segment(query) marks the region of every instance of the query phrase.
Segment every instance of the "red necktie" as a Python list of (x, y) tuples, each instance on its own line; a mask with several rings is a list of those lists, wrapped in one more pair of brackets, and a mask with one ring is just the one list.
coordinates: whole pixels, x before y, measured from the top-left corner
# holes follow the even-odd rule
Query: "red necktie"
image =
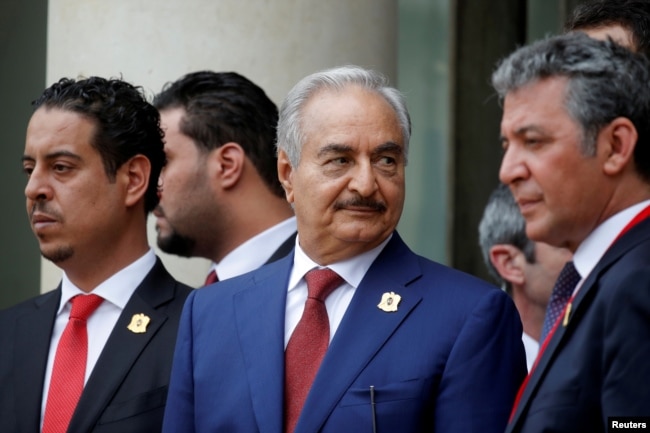
[(68, 322), (64, 330), (57, 347), (47, 399), (42, 432), (47, 433), (65, 433), (67, 429), (84, 386), (84, 382), (87, 358), (87, 335), (86, 322), (88, 318), (99, 306), (103, 300), (100, 296), (92, 295), (78, 295), (71, 299), (72, 307)]
[(212, 269), (207, 276), (204, 284), (205, 286), (218, 282), (219, 280), (215, 270), (213, 269)]
[(289, 340), (285, 353), (285, 432), (293, 432), (297, 423), (301, 411), (309, 391), (329, 344), (329, 321), (324, 301), (331, 292), (343, 283), (343, 279), (331, 269), (312, 269), (304, 276), (308, 286), (308, 296), (302, 316)]

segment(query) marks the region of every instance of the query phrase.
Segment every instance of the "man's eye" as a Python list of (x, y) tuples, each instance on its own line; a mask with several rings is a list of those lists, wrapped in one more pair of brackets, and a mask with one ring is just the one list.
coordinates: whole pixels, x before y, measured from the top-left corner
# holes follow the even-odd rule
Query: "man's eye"
[(347, 164), (349, 160), (347, 158), (343, 157), (339, 157), (331, 160), (331, 162), (337, 165), (342, 165)]

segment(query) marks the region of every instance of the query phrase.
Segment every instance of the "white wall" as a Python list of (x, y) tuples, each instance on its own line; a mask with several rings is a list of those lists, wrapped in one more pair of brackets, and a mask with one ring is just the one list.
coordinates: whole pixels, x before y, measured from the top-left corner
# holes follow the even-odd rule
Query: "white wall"
[[(175, 80), (188, 72), (204, 69), (239, 72), (259, 84), (278, 105), (286, 93), (301, 77), (318, 70), (344, 64), (355, 64), (376, 69), (388, 75), (395, 85), (397, 66), (397, 0), (112, 0), (50, 0), (48, 13), (47, 78), (48, 85), (62, 77), (70, 77), (98, 75), (106, 77), (119, 76), (133, 84), (140, 85), (151, 95), (159, 91), (164, 83)], [(194, 286), (202, 283), (209, 262), (201, 259), (183, 259), (159, 253), (171, 273), (180, 280)], [(60, 269), (42, 259), (41, 287), (45, 290), (55, 287), (60, 277)], [(155, 246), (155, 236), (150, 223), (150, 243)]]

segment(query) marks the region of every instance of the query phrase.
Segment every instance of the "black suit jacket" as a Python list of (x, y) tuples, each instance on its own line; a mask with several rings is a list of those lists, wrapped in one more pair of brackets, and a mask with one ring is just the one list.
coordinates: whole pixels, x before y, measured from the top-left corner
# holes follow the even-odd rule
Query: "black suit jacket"
[[(192, 289), (175, 281), (158, 259), (155, 265), (131, 297), (110, 336), (84, 389), (68, 430), (75, 433), (90, 432), (133, 433), (160, 432), (180, 314), (185, 300)], [(0, 431), (15, 433), (39, 433), (43, 385), (52, 329), (61, 294), (61, 286), (57, 289), (0, 312), (0, 425)], [(152, 318), (145, 333), (136, 334), (126, 329), (133, 315), (142, 313)]]
[(559, 325), (532, 373), (507, 432), (544, 432), (591, 433), (606, 432), (608, 417), (650, 416), (650, 218), (634, 227), (611, 246), (587, 278), (574, 300), (567, 325)]

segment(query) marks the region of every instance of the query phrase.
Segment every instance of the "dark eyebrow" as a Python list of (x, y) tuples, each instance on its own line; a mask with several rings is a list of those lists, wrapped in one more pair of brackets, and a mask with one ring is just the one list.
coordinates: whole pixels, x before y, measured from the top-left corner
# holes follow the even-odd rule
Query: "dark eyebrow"
[(331, 143), (323, 147), (318, 151), (317, 156), (320, 157), (330, 153), (342, 153), (351, 151), (352, 147), (348, 145), (339, 144), (335, 143)]
[(515, 130), (515, 135), (523, 135), (527, 133), (528, 132), (534, 132), (543, 134), (547, 132), (542, 128), (536, 125), (526, 125)]
[(387, 152), (398, 154), (402, 155), (403, 151), (403, 147), (396, 143), (392, 142), (386, 142), (386, 143), (379, 145), (375, 150), (374, 148), (373, 154), (379, 154)]
[[(348, 145), (333, 143), (325, 146), (318, 151), (318, 155), (319, 157), (329, 153), (343, 153), (352, 151), (352, 147)], [(374, 155), (379, 154), (387, 152), (398, 154), (403, 154), (403, 147), (396, 143), (392, 142), (387, 142), (380, 145), (372, 151)]]
[[(514, 133), (515, 136), (520, 136), (524, 135), (529, 132), (533, 132), (541, 134), (546, 134), (546, 131), (542, 128), (536, 125), (526, 125), (515, 130)], [(503, 142), (508, 140), (503, 134), (499, 134), (499, 142)]]
[[(46, 155), (46, 160), (52, 160), (61, 157), (66, 157), (74, 159), (80, 161), (83, 159), (78, 155), (69, 151), (61, 150), (63, 151), (57, 151)], [(32, 162), (36, 159), (28, 155), (23, 155), (22, 159), (21, 157), (22, 162)]]

